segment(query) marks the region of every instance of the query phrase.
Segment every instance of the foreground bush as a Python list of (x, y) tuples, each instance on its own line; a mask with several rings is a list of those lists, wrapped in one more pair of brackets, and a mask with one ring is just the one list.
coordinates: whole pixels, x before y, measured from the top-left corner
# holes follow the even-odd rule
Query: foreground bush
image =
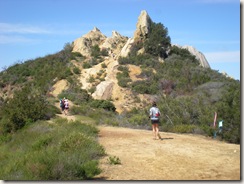
[(98, 159), (105, 154), (104, 148), (96, 142), (96, 138), (98, 131), (95, 127), (83, 124), (77, 121), (68, 123), (66, 119), (58, 119), (53, 124), (49, 124), (46, 122), (39, 122), (32, 125), (21, 130), (12, 136), (11, 141), (5, 143), (0, 146), (1, 151), (0, 156), (1, 160), (0, 167), (0, 178), (4, 180), (82, 180), (91, 179), (102, 171), (98, 168)]
[(29, 87), (26, 87), (21, 90), (16, 92), (15, 91), (14, 97), (4, 104), (3, 109), (2, 108), (4, 117), (2, 120), (0, 124), (2, 133), (7, 133), (19, 130), (20, 129), (25, 126), (25, 124), (34, 122), (38, 120), (46, 119), (51, 118), (49, 117), (53, 115), (48, 112), (48, 103), (46, 99), (38, 92)]

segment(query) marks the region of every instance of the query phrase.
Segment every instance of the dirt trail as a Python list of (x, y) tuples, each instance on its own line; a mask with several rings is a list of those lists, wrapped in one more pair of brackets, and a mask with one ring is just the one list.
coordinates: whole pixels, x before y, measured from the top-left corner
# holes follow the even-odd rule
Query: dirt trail
[[(230, 144), (207, 137), (199, 135), (179, 134), (161, 132), (162, 140), (153, 140), (152, 131), (146, 130), (141, 130), (118, 127), (98, 126), (99, 130), (99, 143), (104, 147), (107, 154), (105, 157), (100, 160), (100, 168), (102, 169), (102, 173), (94, 178), (98, 180), (240, 180), (240, 145)], [(111, 165), (107, 159), (114, 156), (120, 159), (121, 163), (120, 165)], [(75, 116), (60, 114), (59, 116), (71, 120), (75, 120)]]
[[(188, 135), (168, 133), (161, 133), (163, 140), (152, 140), (152, 131), (142, 130), (136, 130), (124, 128), (100, 126), (99, 142), (103, 145), (108, 155), (100, 161), (100, 168), (104, 171), (96, 178), (100, 179), (111, 180), (240, 180), (240, 145), (230, 144), (208, 138), (203, 136), (195, 135)], [(108, 159), (111, 156), (117, 156), (121, 161), (121, 165), (113, 165), (109, 164)]]

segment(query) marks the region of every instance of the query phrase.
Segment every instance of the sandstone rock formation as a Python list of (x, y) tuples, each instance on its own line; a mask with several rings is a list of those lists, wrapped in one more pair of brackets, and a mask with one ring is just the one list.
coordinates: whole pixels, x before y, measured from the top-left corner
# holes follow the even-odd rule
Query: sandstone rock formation
[(90, 56), (91, 52), (91, 47), (96, 45), (100, 45), (100, 43), (104, 41), (106, 38), (106, 36), (102, 34), (100, 30), (98, 28), (94, 27), (94, 29), (88, 33), (77, 39), (74, 42), (73, 52), (79, 52), (83, 55), (86, 56)]
[[(132, 38), (129, 38), (127, 42), (122, 49), (120, 53), (120, 56), (125, 57), (131, 52), (132, 46), (135, 42), (145, 39), (147, 35), (150, 31), (150, 25), (152, 21), (148, 14), (145, 10), (143, 10), (138, 18), (138, 21), (136, 25), (136, 29)], [(142, 50), (138, 51), (141, 52), (142, 52)]]
[[(117, 59), (121, 56), (122, 57), (126, 57), (131, 51), (134, 44), (144, 40), (150, 32), (150, 26), (152, 21), (147, 12), (144, 9), (140, 14), (133, 37), (129, 38), (122, 35), (115, 31), (112, 31), (112, 37), (107, 37), (96, 27), (91, 31), (77, 39), (74, 42), (73, 52), (80, 52), (82, 55), (87, 57), (87, 62), (91, 57), (91, 48), (96, 45), (98, 45), (100, 49), (105, 49), (109, 52), (109, 56), (103, 58), (104, 60), (100, 64), (94, 65), (92, 68), (84, 69), (80, 64), (81, 72), (79, 79), (83, 89), (89, 90), (91, 94), (94, 99), (112, 99), (115, 106), (118, 112), (123, 112), (124, 110), (128, 110), (137, 106), (144, 106), (143, 101), (150, 101), (153, 97), (149, 95), (145, 95), (141, 94), (135, 97), (132, 91), (126, 88), (119, 87), (116, 75), (118, 71), (117, 69), (119, 64)], [(206, 59), (202, 53), (198, 51), (192, 46), (181, 46), (175, 45), (181, 48), (185, 48), (188, 50), (200, 60), (200, 65), (206, 68), (210, 67)], [(132, 65), (127, 65), (129, 72), (130, 78), (132, 81), (143, 80), (137, 76), (140, 76), (141, 71), (140, 67)], [(99, 74), (102, 70), (104, 75), (105, 75), (103, 80), (98, 79), (100, 78)], [(144, 53), (144, 47), (136, 53)], [(158, 58), (159, 61), (163, 63), (164, 62), (163, 58)], [(107, 66), (106, 68), (102, 67), (102, 64)], [(91, 77), (94, 82), (90, 82)], [(139, 99), (137, 103), (135, 98)]]
[(189, 45), (182, 46), (175, 44), (174, 45), (180, 48), (186, 49), (200, 61), (200, 65), (205, 68), (210, 68), (210, 66), (207, 60), (203, 54), (195, 48), (192, 46), (187, 46)]
[(129, 38), (124, 46), (121, 50), (120, 55), (121, 57), (125, 57), (128, 56), (129, 52), (130, 53), (132, 46), (134, 42), (134, 38)]
[(106, 100), (110, 98), (111, 98), (113, 89), (114, 82), (110, 81), (102, 81), (101, 83), (96, 86), (96, 91), (91, 95), (96, 99), (102, 99)]
[(136, 29), (134, 33), (134, 39), (136, 40), (140, 40), (146, 37), (146, 36), (150, 31), (150, 25), (152, 21), (151, 20), (151, 19), (148, 14), (145, 10), (143, 10), (138, 18), (138, 23), (137, 21)]

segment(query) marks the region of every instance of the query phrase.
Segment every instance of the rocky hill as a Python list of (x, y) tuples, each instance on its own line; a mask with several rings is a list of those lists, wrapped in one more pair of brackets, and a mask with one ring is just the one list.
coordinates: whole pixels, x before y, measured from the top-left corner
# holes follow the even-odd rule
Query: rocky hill
[[(153, 99), (158, 102), (158, 106), (164, 113), (161, 119), (161, 125), (165, 131), (172, 132), (205, 134), (212, 136), (214, 131), (212, 125), (214, 111), (218, 112), (219, 120), (223, 119), (226, 123), (224, 133), (220, 136), (225, 140), (234, 143), (240, 143), (240, 83), (210, 68), (209, 64), (203, 54), (191, 46), (180, 46), (176, 44), (172, 44), (166, 27), (160, 23), (154, 23), (146, 11), (142, 11), (138, 19), (133, 37), (128, 38), (113, 30), (111, 37), (107, 37), (96, 27), (91, 31), (70, 43), (66, 44), (63, 49), (57, 53), (19, 63), (8, 68), (0, 74), (0, 131), (10, 132), (18, 129), (25, 125), (26, 121), (30, 122), (30, 114), (33, 122), (41, 118), (48, 119), (57, 113), (52, 104), (60, 98), (67, 97), (74, 105), (70, 110), (73, 115), (78, 114), (99, 118), (97, 122), (136, 128), (148, 128), (148, 109)], [(27, 99), (28, 103), (22, 109), (22, 99)], [(36, 106), (36, 110), (33, 114), (33, 106)], [(102, 112), (95, 115), (96, 111)], [(119, 113), (114, 113), (115, 109)], [(48, 107), (43, 109), (44, 105)]]
[[(111, 37), (107, 37), (96, 27), (92, 30), (86, 34), (77, 39), (73, 43), (73, 52), (78, 52), (89, 60), (93, 57), (91, 55), (93, 46), (99, 46), (100, 50), (106, 50), (109, 54), (104, 61), (99, 64), (87, 69), (85, 69), (79, 66), (82, 70), (79, 79), (83, 89), (89, 90), (93, 87), (96, 87), (91, 94), (93, 98), (98, 99), (106, 99), (104, 100), (112, 99), (115, 105), (118, 112), (122, 112), (133, 108), (143, 106), (143, 104), (137, 102), (139, 97), (141, 102), (144, 101), (151, 101), (153, 96), (147, 95), (133, 95), (132, 91), (128, 89), (120, 87), (117, 80), (116, 75), (118, 71), (117, 69), (119, 65), (117, 58), (122, 57), (126, 57), (131, 52), (133, 48), (133, 44), (145, 38), (150, 31), (150, 25), (152, 21), (150, 17), (147, 12), (143, 10), (138, 18), (138, 21), (136, 25), (136, 29), (132, 38), (129, 38), (121, 35), (117, 32), (113, 31)], [(190, 46), (183, 46), (176, 45), (177, 47), (186, 49), (200, 61), (200, 66), (207, 68), (210, 68), (209, 63), (201, 52), (197, 51), (194, 47)], [(134, 81), (141, 80), (138, 76), (140, 75), (141, 71), (140, 67), (133, 65), (128, 65), (129, 72), (130, 78)], [(96, 78), (101, 74), (101, 70), (105, 76), (103, 81), (96, 81), (91, 82), (90, 78)], [(142, 54), (144, 51), (144, 47), (137, 52)], [(158, 57), (158, 61), (164, 62), (163, 58)], [(106, 65), (106, 69), (102, 67)]]

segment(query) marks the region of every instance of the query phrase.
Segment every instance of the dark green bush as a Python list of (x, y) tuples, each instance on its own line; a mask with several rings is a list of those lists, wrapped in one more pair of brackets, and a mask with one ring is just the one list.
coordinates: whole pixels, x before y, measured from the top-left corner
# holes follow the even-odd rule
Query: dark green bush
[(130, 79), (129, 72), (128, 68), (125, 66), (120, 66), (119, 65), (118, 70), (123, 72), (118, 72), (116, 77), (118, 81), (118, 85), (122, 87), (127, 87), (129, 82), (133, 81)]
[(80, 74), (81, 72), (81, 71), (78, 67), (74, 67), (73, 70), (74, 73), (76, 74)]
[(93, 66), (88, 62), (84, 62), (82, 66), (83, 66), (84, 69), (91, 68)]
[(28, 87), (24, 87), (21, 91), (16, 91), (13, 98), (8, 101), (9, 102), (5, 104), (3, 108), (4, 116), (8, 118), (7, 122), (3, 123), (5, 127), (5, 130), (11, 131), (15, 131), (25, 126), (25, 124), (34, 122), (41, 119), (47, 119), (47, 111), (48, 103), (44, 97), (37, 92), (35, 92), (32, 88)]
[(115, 111), (116, 109), (113, 103), (107, 100), (94, 100), (90, 103), (91, 107), (98, 108), (102, 108), (109, 111)]
[(143, 94), (157, 94), (158, 92), (158, 86), (156, 82), (154, 81), (149, 80), (145, 81), (144, 80), (142, 81), (137, 81), (133, 82), (131, 86), (132, 86), (132, 90), (138, 93)]
[(146, 40), (144, 44), (145, 52), (150, 54), (154, 56), (159, 56), (164, 58), (168, 57), (166, 53), (170, 46), (171, 42), (171, 40), (169, 36), (168, 35), (168, 30), (164, 25), (160, 23), (156, 23), (152, 22), (151, 25), (151, 30), (148, 34)]
[(91, 101), (91, 97), (87, 92), (87, 91), (82, 89), (75, 85), (73, 85), (69, 87), (69, 89), (62, 91), (62, 93), (58, 95), (59, 100), (60, 99), (65, 97), (66, 98), (69, 100), (71, 100), (74, 104), (79, 105), (83, 103), (85, 103), (89, 101), (90, 99)]
[(99, 58), (100, 54), (101, 55), (99, 46), (97, 45), (93, 46), (91, 48), (91, 56), (93, 56), (95, 58)]
[(98, 129), (93, 126), (84, 124), (78, 121), (72, 121), (68, 123), (66, 119), (60, 119), (52, 124), (41, 122), (31, 125), (23, 129), (12, 135), (12, 141), (1, 145), (0, 150), (1, 148), (0, 158), (4, 160), (0, 164), (0, 178), (4, 180), (32, 181), (39, 180), (37, 181), (44, 180), (42, 181), (53, 180), (57, 181), (61, 180), (65, 181), (72, 180), (87, 180), (92, 178), (101, 172), (101, 170), (98, 166), (98, 159), (105, 155), (105, 151), (103, 147), (97, 143), (96, 139), (97, 137)]

